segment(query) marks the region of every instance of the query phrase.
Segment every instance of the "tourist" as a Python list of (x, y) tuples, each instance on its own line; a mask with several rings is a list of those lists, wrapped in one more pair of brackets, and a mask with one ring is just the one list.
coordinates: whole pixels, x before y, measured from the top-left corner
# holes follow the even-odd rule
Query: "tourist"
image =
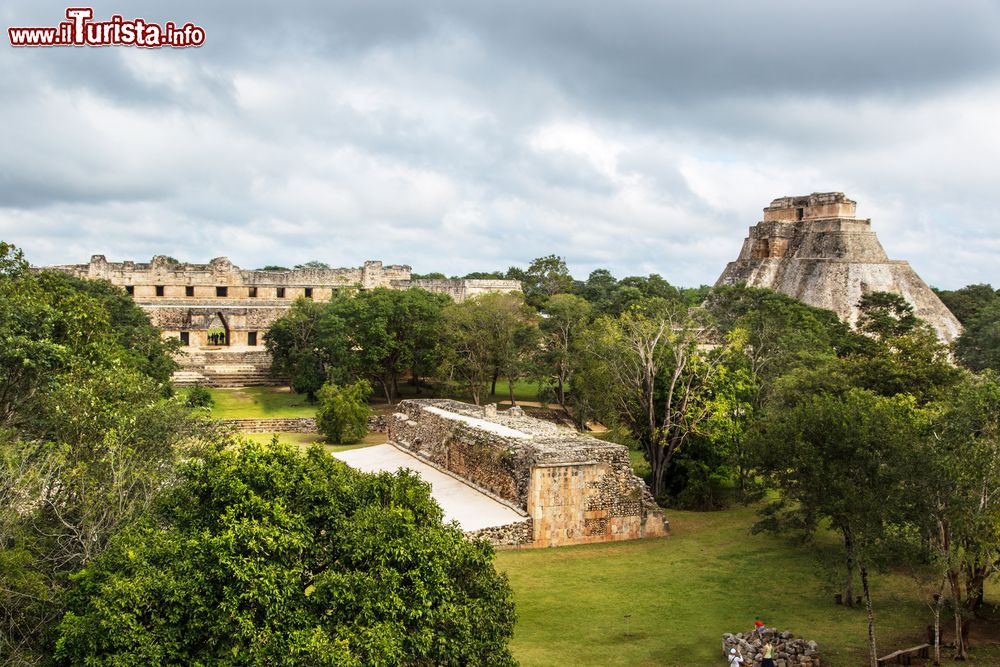
[(770, 639), (765, 642), (763, 649), (763, 653), (761, 667), (776, 667), (773, 658), (774, 649)]
[(731, 667), (737, 667), (743, 663), (744, 659), (742, 655), (737, 648), (730, 649), (728, 660)]

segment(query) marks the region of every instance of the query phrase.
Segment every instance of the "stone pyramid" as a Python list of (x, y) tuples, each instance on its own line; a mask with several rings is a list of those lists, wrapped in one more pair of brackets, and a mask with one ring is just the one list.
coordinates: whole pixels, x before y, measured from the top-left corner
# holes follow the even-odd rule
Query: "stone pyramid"
[(916, 315), (929, 323), (944, 342), (951, 342), (961, 333), (961, 326), (954, 316), (906, 261), (889, 259), (872, 229), (870, 219), (855, 218), (856, 203), (838, 192), (777, 198), (764, 211), (763, 220), (751, 227), (737, 260), (729, 263), (716, 283), (717, 286), (739, 284), (776, 290), (810, 305), (834, 311), (844, 320), (854, 325), (858, 316), (857, 302), (865, 292), (883, 291), (901, 294), (913, 307)]

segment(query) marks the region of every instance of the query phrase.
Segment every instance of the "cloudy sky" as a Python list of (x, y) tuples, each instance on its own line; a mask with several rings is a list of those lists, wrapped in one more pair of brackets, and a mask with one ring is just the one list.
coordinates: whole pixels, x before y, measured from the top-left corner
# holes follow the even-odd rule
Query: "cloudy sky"
[[(1000, 279), (1000, 3), (994, 0), (940, 2), (901, 0), (651, 2), (370, 0), (309, 2), (117, 2), (94, 3), (96, 20), (116, 14), (157, 22), (196, 23), (206, 29), (206, 45), (194, 49), (82, 48), (11, 48), (5, 35), (0, 54), (0, 238), (20, 245), (34, 264), (86, 262), (92, 253), (141, 261), (159, 253), (198, 263), (223, 254), (245, 268), (320, 259), (336, 266), (356, 266), (368, 258), (453, 274), (526, 265), (533, 257), (558, 253), (580, 279), (599, 266), (622, 276), (657, 272), (679, 286), (713, 282), (773, 197), (841, 190), (856, 200), (892, 258), (907, 259), (929, 284), (947, 288)], [(6, 0), (0, 7), (2, 27), (57, 25), (67, 6), (43, 0)]]

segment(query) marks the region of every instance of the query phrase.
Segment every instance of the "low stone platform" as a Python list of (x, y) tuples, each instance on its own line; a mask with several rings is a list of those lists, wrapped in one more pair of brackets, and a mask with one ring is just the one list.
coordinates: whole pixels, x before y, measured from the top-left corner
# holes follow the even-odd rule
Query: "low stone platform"
[(471, 486), (526, 515), (527, 519), (512, 523), (502, 530), (496, 525), (482, 535), (496, 544), (531, 546), (556, 546), (663, 536), (667, 533), (666, 521), (642, 480), (634, 474), (626, 447), (604, 442), (547, 422), (527, 417), (518, 409), (498, 413), (495, 406), (480, 407), (444, 399), (402, 400), (395, 413), (386, 419), (389, 442), (435, 468), (453, 474)]

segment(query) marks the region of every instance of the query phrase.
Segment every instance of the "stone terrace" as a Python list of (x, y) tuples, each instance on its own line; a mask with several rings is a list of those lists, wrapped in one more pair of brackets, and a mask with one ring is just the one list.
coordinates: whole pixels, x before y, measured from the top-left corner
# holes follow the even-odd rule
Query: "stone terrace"
[(389, 442), (431, 464), (459, 476), (468, 483), (531, 517), (531, 546), (549, 546), (629, 539), (665, 535), (665, 519), (640, 478), (633, 474), (627, 448), (589, 437), (544, 421), (524, 416), (519, 409), (497, 413), (495, 406), (480, 407), (444, 399), (401, 401), (395, 414), (387, 420)]

